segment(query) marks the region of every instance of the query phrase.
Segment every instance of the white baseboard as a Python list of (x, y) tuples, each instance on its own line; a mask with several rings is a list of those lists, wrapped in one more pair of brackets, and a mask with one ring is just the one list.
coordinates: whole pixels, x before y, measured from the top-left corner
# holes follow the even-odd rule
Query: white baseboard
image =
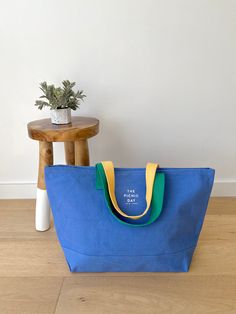
[[(0, 199), (32, 199), (36, 198), (36, 188), (37, 190), (36, 182), (0, 182)], [(213, 187), (212, 196), (236, 196), (236, 179), (234, 180), (230, 179), (228, 180), (216, 180)]]
[(35, 199), (36, 197), (37, 187), (36, 182), (0, 182), (0, 199)]
[(227, 179), (229, 180), (221, 179), (217, 180), (214, 183), (212, 194), (212, 196), (222, 196), (229, 197), (236, 196), (236, 179)]

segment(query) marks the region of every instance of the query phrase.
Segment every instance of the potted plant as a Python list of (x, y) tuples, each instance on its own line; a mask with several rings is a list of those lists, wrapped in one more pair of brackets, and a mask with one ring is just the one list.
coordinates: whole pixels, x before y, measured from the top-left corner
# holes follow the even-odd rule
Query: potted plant
[(56, 87), (53, 85), (49, 85), (45, 82), (40, 83), (40, 88), (44, 94), (39, 98), (42, 100), (37, 100), (35, 104), (40, 110), (44, 107), (49, 107), (51, 114), (51, 122), (54, 124), (67, 124), (71, 123), (71, 109), (75, 110), (79, 107), (81, 99), (83, 101), (86, 96), (83, 92), (78, 90), (76, 93), (73, 89), (76, 83), (65, 79), (62, 83), (62, 87)]

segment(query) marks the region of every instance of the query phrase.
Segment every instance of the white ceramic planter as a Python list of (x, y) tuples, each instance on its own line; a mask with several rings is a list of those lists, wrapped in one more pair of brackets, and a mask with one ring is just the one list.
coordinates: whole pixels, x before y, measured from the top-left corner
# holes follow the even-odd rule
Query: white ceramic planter
[(50, 110), (51, 118), (51, 122), (54, 124), (67, 124), (71, 123), (71, 109), (69, 108), (62, 108), (64, 109), (60, 109)]

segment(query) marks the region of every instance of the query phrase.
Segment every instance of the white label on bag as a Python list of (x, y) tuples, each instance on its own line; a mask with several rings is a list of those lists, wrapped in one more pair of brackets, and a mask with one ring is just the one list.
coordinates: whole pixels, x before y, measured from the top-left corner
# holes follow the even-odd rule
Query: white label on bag
[(132, 204), (138, 204), (138, 200), (137, 199), (139, 198), (139, 194), (137, 193), (136, 193), (135, 189), (127, 189), (125, 193), (123, 195), (125, 199), (125, 204), (131, 205)]

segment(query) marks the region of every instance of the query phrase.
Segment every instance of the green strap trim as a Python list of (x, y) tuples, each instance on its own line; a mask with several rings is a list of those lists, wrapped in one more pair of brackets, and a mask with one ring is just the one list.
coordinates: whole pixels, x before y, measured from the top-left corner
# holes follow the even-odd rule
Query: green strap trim
[(97, 163), (99, 164), (96, 164), (96, 189), (103, 189), (106, 202), (106, 203), (111, 213), (120, 223), (134, 227), (140, 227), (148, 225), (154, 222), (160, 215), (162, 210), (163, 204), (164, 195), (165, 177), (164, 173), (156, 173), (153, 189), (152, 199), (151, 206), (152, 208), (151, 213), (149, 219), (146, 223), (141, 224), (133, 223), (126, 222), (119, 218), (115, 213), (116, 212), (112, 204), (108, 190), (108, 187), (105, 172), (101, 163)]

